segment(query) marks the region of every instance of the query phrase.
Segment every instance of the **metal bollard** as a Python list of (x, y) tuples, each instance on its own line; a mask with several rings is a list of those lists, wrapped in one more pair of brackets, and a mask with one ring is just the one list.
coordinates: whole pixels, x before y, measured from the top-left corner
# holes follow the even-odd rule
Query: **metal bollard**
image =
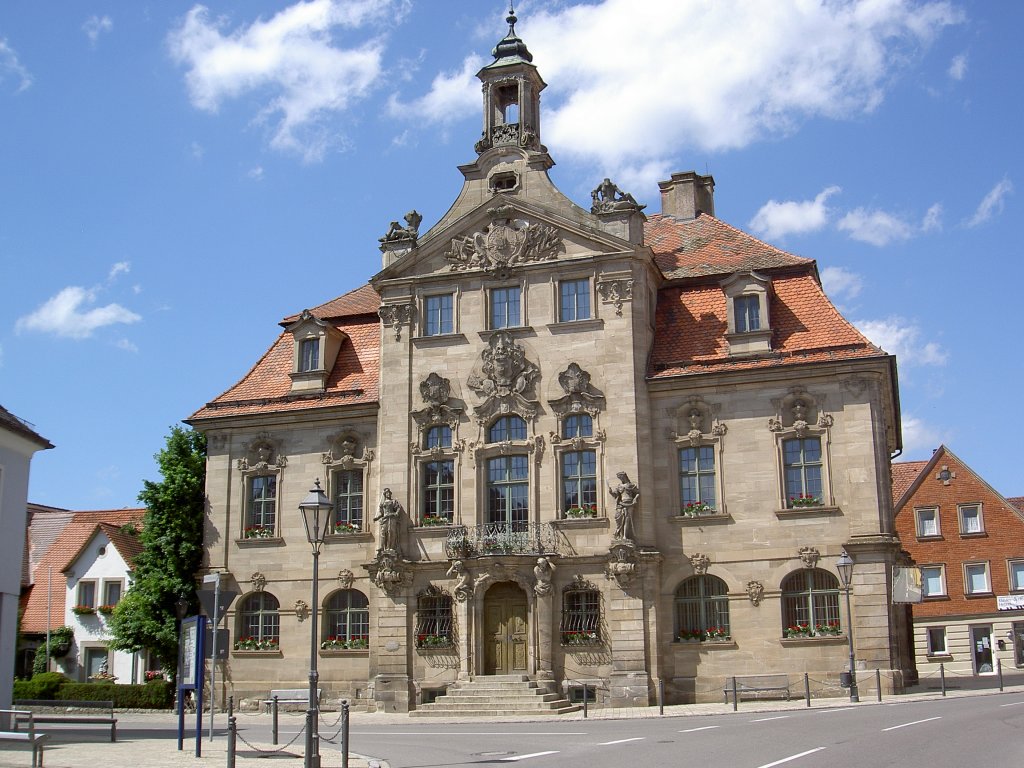
[(945, 697), (946, 695), (945, 672), (944, 669), (944, 663), (940, 663), (940, 677), (942, 696)]
[(882, 698), (881, 677), (880, 669), (876, 668), (876, 680), (877, 698), (878, 702), (882, 702)]
[(805, 672), (804, 677), (804, 682), (806, 705), (808, 708), (811, 707), (811, 696), (809, 682), (809, 674)]
[(585, 719), (588, 717), (588, 710), (589, 688), (589, 684), (583, 683), (583, 715)]
[(342, 768), (348, 768), (349, 764), (348, 760), (349, 756), (349, 720), (350, 706), (348, 700), (342, 700), (342, 725), (341, 736), (342, 758)]
[(1004, 687), (1003, 678), (1001, 658), (997, 658), (997, 671), (998, 675), (999, 687), (1000, 692), (1004, 692)]
[(737, 679), (733, 675), (732, 680), (733, 711), (738, 711)]
[(274, 696), (272, 700), (272, 745), (278, 745), (278, 697)]
[(661, 679), (658, 682), (658, 697), (659, 715), (664, 715), (664, 683)]
[(236, 718), (232, 715), (228, 717), (228, 732), (227, 755), (227, 768), (235, 768), (236, 737), (237, 729)]
[(233, 694), (228, 699), (228, 714), (229, 718), (234, 714), (233, 707)]

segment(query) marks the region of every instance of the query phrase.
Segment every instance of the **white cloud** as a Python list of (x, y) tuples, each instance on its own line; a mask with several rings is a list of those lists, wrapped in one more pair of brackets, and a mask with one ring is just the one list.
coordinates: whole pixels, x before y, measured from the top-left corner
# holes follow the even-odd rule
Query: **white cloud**
[(826, 267), (820, 274), (824, 290), (828, 296), (838, 301), (854, 299), (858, 296), (863, 288), (863, 280), (860, 275), (839, 267)]
[(936, 427), (925, 422), (919, 418), (908, 414), (903, 414), (901, 418), (904, 458), (916, 455), (924, 459), (930, 458), (931, 454), (940, 444), (949, 444), (948, 434)]
[(0, 84), (9, 76), (13, 77), (18, 83), (16, 92), (24, 91), (32, 85), (32, 78), (29, 72), (20, 62), (14, 49), (9, 46), (6, 39), (0, 37)]
[(430, 90), (425, 96), (408, 103), (403, 103), (395, 93), (389, 98), (388, 112), (392, 117), (413, 116), (436, 123), (454, 122), (475, 109), (479, 109), (481, 104), (479, 82), (475, 75), (486, 62), (482, 57), (474, 55), (466, 58), (458, 71), (439, 73), (434, 79)]
[(925, 233), (935, 231), (941, 231), (942, 227), (941, 217), (943, 212), (943, 206), (939, 203), (934, 203), (927, 211), (922, 221), (921, 227), (921, 231)]
[(904, 366), (945, 365), (949, 356), (937, 342), (921, 341), (921, 331), (919, 327), (901, 317), (893, 316), (882, 320), (860, 320), (854, 321), (855, 326), (875, 344), (888, 353), (896, 356), (899, 363)]
[(797, 201), (782, 201), (770, 200), (762, 206), (749, 223), (754, 232), (769, 239), (777, 239), (793, 233), (801, 234), (822, 229), (828, 221), (829, 210), (826, 204), (828, 198), (842, 190), (837, 186), (830, 186), (820, 192), (813, 200)]
[(264, 170), (262, 166), (256, 166), (252, 168), (247, 172), (248, 178), (255, 181), (261, 181), (264, 177)]
[(860, 207), (848, 213), (840, 219), (837, 225), (840, 230), (847, 232), (852, 239), (881, 247), (897, 240), (908, 240), (915, 232), (914, 227), (903, 219), (880, 210), (871, 210)]
[(131, 262), (123, 261), (114, 264), (111, 268), (108, 274), (108, 282), (112, 282), (119, 274), (126, 274), (130, 272)]
[(141, 316), (115, 303), (89, 309), (86, 306), (96, 303), (97, 291), (75, 286), (71, 286), (63, 289), (33, 312), (19, 319), (16, 324), (16, 331), (35, 331), (73, 339), (82, 339), (91, 337), (94, 331), (103, 327), (116, 324), (131, 324), (142, 320)]
[(118, 340), (115, 344), (116, 347), (125, 351), (136, 353), (138, 352), (138, 347), (132, 342), (127, 339), (122, 338)]
[(227, 32), (225, 18), (212, 19), (209, 10), (201, 5), (194, 6), (167, 39), (174, 59), (188, 68), (186, 80), (192, 104), (214, 114), (223, 102), (253, 93), (265, 100), (256, 120), (273, 122), (271, 145), (276, 149), (300, 153), (306, 161), (318, 161), (328, 150), (346, 145), (344, 135), (332, 128), (353, 103), (365, 97), (381, 76), (384, 41), (379, 35), (352, 47), (342, 47), (333, 40), (336, 31), (358, 29), (370, 25), (399, 23), (408, 10), (410, 0), (313, 0), (293, 4), (267, 20), (261, 19)]
[(93, 14), (84, 24), (82, 28), (89, 39), (91, 44), (95, 46), (101, 33), (111, 31), (113, 27), (113, 20), (108, 16), (99, 17)]
[[(788, 134), (810, 118), (847, 119), (873, 111), (884, 99), (888, 87), (946, 26), (961, 22), (964, 14), (943, 0), (861, 0), (857, 2), (790, 0), (756, 3), (733, 0), (700, 3), (675, 0), (606, 0), (567, 7), (564, 3), (525, 17), (517, 30), (526, 41), (546, 80), (550, 83), (542, 130), (544, 142), (558, 151), (598, 165), (593, 174), (618, 176), (622, 168), (673, 164), (662, 155), (664, 146), (712, 151), (746, 146), (762, 138)], [(467, 115), (479, 107), (479, 84), (464, 82), (465, 99), (448, 98), (451, 103), (464, 103)], [(618, 50), (630, 50), (628, 59), (615, 54)]]
[(956, 81), (962, 81), (966, 75), (968, 62), (968, 58), (966, 54), (959, 54), (952, 59), (948, 72), (949, 76)]
[(966, 223), (966, 227), (975, 227), (988, 221), (1003, 211), (1005, 197), (1013, 191), (1013, 185), (1009, 180), (1004, 178), (984, 197), (973, 215)]

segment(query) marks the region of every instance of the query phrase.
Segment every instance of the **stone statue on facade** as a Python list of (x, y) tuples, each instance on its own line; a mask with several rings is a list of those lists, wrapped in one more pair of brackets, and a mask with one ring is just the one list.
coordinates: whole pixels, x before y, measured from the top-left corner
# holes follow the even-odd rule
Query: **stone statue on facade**
[(615, 521), (616, 525), (614, 539), (634, 541), (633, 512), (638, 500), (640, 493), (638, 486), (630, 480), (626, 472), (620, 472), (616, 474), (620, 484), (613, 487), (609, 485), (609, 491), (616, 501)]
[(453, 594), (458, 601), (463, 602), (467, 600), (472, 594), (472, 590), (471, 579), (462, 560), (457, 559), (452, 561), (451, 565), (447, 572), (447, 576), (456, 578), (456, 584), (453, 590)]
[(418, 234), (418, 230), (423, 217), (417, 211), (413, 210), (404, 215), (404, 219), (406, 223), (405, 227), (400, 226), (397, 221), (392, 221), (388, 230), (383, 237), (379, 238), (380, 243), (384, 243), (405, 240), (409, 240), (416, 241)]
[(547, 557), (539, 557), (533, 570), (536, 580), (534, 587), (535, 593), (539, 596), (544, 596), (550, 594), (552, 590), (552, 585), (551, 581), (555, 566)]
[(399, 535), (400, 525), (401, 507), (400, 503), (392, 498), (391, 488), (385, 488), (382, 493), (382, 497), (374, 521), (379, 523), (378, 534), (378, 548), (377, 553), (379, 557), (382, 552), (390, 552), (396, 555), (400, 554), (400, 539)]
[(645, 206), (639, 204), (631, 194), (622, 192), (609, 178), (605, 178), (592, 192), (592, 205), (591, 212), (595, 214), (626, 210), (642, 210)]

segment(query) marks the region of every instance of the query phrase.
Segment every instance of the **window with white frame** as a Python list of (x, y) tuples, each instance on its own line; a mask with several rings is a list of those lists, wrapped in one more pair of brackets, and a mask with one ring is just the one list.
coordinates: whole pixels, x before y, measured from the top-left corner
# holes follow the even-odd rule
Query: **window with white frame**
[(991, 593), (988, 563), (964, 563), (964, 574), (965, 594), (972, 595)]
[(76, 607), (91, 608), (96, 608), (96, 581), (80, 581), (77, 586)]
[(493, 288), (489, 291), (490, 317), (490, 328), (494, 330), (522, 326), (521, 301), (521, 286), (515, 286), (509, 287)]
[(342, 650), (363, 649), (369, 647), (369, 610), (367, 597), (358, 590), (349, 589), (335, 591), (324, 603), (324, 620), (322, 648)]
[(248, 494), (246, 502), (245, 534), (246, 538), (257, 538), (272, 535), (275, 529), (276, 517), (277, 485), (277, 475), (254, 475), (248, 479)]
[[(529, 459), (527, 454), (513, 454), (490, 457), (486, 464), (487, 523), (515, 531), (527, 530), (529, 518)], [(487, 436), (488, 444), (505, 443), (513, 441), (525, 441), (527, 437), (527, 425), (522, 417), (513, 414), (498, 418), (488, 429)]]
[[(570, 517), (590, 515), (592, 510), (596, 514), (597, 500), (597, 465), (596, 450), (581, 450), (579, 451), (567, 451), (561, 454), (563, 496), (562, 501), (563, 513)], [(584, 510), (577, 513), (571, 513), (570, 510)]]
[(959, 506), (960, 531), (962, 535), (980, 534), (984, 533), (984, 528), (982, 514), (982, 509), (980, 504), (971, 504)]
[(817, 626), (840, 628), (839, 597), (839, 584), (835, 575), (820, 569), (806, 569), (792, 573), (781, 583), (783, 635), (789, 637), (805, 635), (815, 632)]
[(319, 367), (320, 338), (307, 338), (300, 341), (298, 370), (302, 372), (316, 371)]
[(918, 538), (940, 537), (940, 521), (938, 508), (932, 507), (915, 509), (916, 532)]
[(716, 576), (706, 574), (689, 577), (676, 588), (674, 603), (675, 607), (675, 626), (676, 638), (680, 640), (699, 639), (706, 637), (724, 638), (730, 635), (728, 589), (726, 583)]
[(433, 336), (454, 333), (454, 298), (453, 294), (442, 294), (424, 297), (424, 314), (423, 327), (425, 336)]
[(946, 627), (929, 627), (927, 630), (927, 654), (931, 656), (934, 655), (943, 655), (947, 654)]
[(363, 473), (360, 468), (350, 470), (338, 470), (333, 473), (332, 486), (334, 507), (332, 517), (331, 533), (351, 533), (363, 531), (364, 521), (364, 492)]
[(922, 583), (922, 592), (924, 597), (946, 596), (946, 589), (944, 573), (944, 567), (941, 565), (929, 565), (921, 567)]
[(714, 512), (716, 507), (716, 489), (715, 447), (711, 445), (681, 448), (678, 452), (681, 511), (684, 515), (693, 512)]
[(423, 524), (451, 524), (454, 510), (454, 493), (455, 489), (454, 474), (454, 461), (449, 459), (434, 461), (427, 461), (422, 464), (422, 474)]
[(823, 501), (822, 462), (821, 437), (800, 437), (783, 440), (782, 444), (784, 469), (785, 495), (788, 508), (822, 505)]
[(1008, 560), (1010, 590), (1015, 592), (1024, 591), (1024, 560)]
[(560, 296), (559, 301), (559, 322), (570, 322), (591, 319), (590, 279), (578, 279), (576, 280), (564, 280), (559, 283)]
[(736, 296), (733, 300), (735, 329), (735, 333), (745, 333), (760, 330), (760, 296), (751, 294)]
[(123, 585), (120, 579), (111, 581), (105, 581), (103, 585), (103, 606), (115, 606), (120, 602), (123, 590)]
[(279, 602), (275, 596), (267, 592), (255, 592), (243, 599), (238, 610), (238, 629), (239, 637), (235, 644), (235, 650), (275, 650), (279, 647), (280, 626)]

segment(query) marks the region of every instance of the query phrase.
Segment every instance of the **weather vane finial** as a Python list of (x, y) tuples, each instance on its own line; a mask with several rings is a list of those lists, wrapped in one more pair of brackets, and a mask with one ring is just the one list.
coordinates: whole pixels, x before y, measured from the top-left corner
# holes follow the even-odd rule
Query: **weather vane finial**
[(514, 26), (517, 20), (515, 14), (513, 0), (510, 0), (509, 14), (505, 21), (510, 25), (509, 35), (510, 37), (515, 35), (515, 31)]

